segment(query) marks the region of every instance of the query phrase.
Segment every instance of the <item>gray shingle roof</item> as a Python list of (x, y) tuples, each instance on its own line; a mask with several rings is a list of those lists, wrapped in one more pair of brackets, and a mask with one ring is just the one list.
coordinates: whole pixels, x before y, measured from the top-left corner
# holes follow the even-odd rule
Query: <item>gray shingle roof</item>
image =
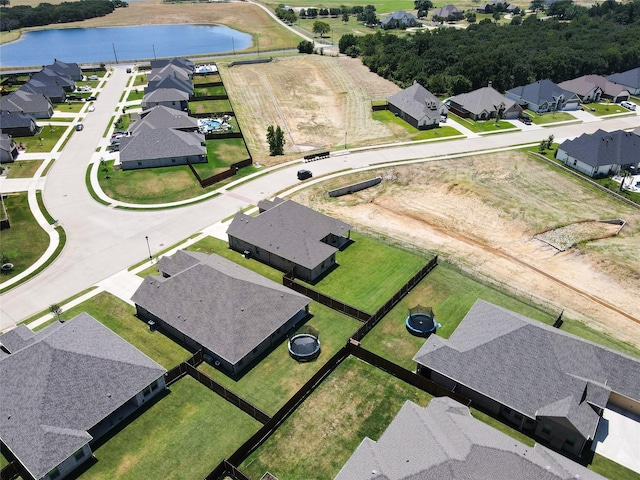
[(142, 105), (147, 105), (150, 103), (161, 103), (170, 101), (175, 102), (187, 101), (189, 98), (189, 94), (185, 91), (174, 88), (158, 88), (149, 93), (145, 93), (143, 98)]
[(41, 71), (32, 74), (30, 81), (36, 79), (44, 83), (44, 84), (51, 83), (55, 84), (63, 88), (70, 88), (75, 87), (75, 82), (71, 78), (66, 75), (60, 73), (45, 66)]
[(398, 10), (393, 12), (383, 19), (380, 23), (383, 25), (385, 25), (394, 20), (400, 23), (408, 23), (417, 22), (417, 17), (411, 13), (403, 10)]
[[(595, 404), (601, 406), (607, 391), (613, 391), (635, 400), (640, 400), (640, 361), (633, 358), (579, 338), (487, 302), (478, 299), (448, 340), (432, 335), (414, 357), (415, 361), (479, 392), (531, 418), (541, 415), (564, 416), (586, 438), (593, 438), (600, 417), (586, 403), (593, 398)], [(581, 401), (586, 389), (593, 389), (593, 396)]]
[(476, 90), (451, 97), (450, 102), (455, 103), (461, 106), (466, 110), (476, 115), (480, 115), (484, 111), (491, 113), (500, 110), (501, 105), (505, 111), (514, 107), (517, 103), (513, 100), (507, 98), (492, 87), (483, 87)]
[(50, 109), (51, 105), (48, 99), (43, 95), (39, 93), (31, 93), (20, 89), (0, 98), (0, 110), (5, 111), (21, 113), (44, 112)]
[(464, 12), (451, 4), (449, 4), (432, 11), (432, 18), (437, 17), (446, 19), (452, 14), (461, 14)]
[(156, 80), (150, 80), (144, 90), (145, 95), (159, 89), (175, 89), (191, 94), (193, 93), (193, 85), (191, 80), (182, 78), (176, 75), (174, 76), (170, 76), (162, 77)]
[(468, 408), (447, 397), (434, 398), (425, 409), (408, 400), (377, 441), (366, 437), (335, 478), (337, 480), (464, 480), (479, 479), (502, 480), (566, 480), (578, 478), (585, 480), (605, 480), (603, 477), (564, 457), (539, 445), (532, 448), (518, 442), (471, 416)]
[(0, 358), (0, 376), (2, 383), (0, 394), (0, 438), (35, 478), (39, 478), (91, 440), (87, 431), (164, 374), (166, 370), (85, 312), (64, 324), (56, 323), (37, 333), (33, 342), (10, 354)]
[(579, 99), (575, 94), (560, 87), (550, 80), (549, 79), (545, 79), (523, 86), (519, 86), (509, 90), (507, 93), (509, 93), (520, 98), (522, 102), (531, 103), (536, 105), (540, 105), (546, 102), (553, 103), (562, 95), (565, 100), (574, 99), (574, 100)]
[(640, 88), (640, 67), (636, 67), (627, 71), (610, 75), (606, 78), (611, 81), (616, 83), (636, 89)]
[(35, 123), (35, 119), (31, 116), (26, 114), (14, 112), (6, 111), (0, 111), (0, 128), (14, 128), (25, 127), (32, 128), (32, 124)]
[(162, 67), (152, 69), (147, 78), (149, 82), (153, 81), (157, 81), (165, 77), (175, 75), (179, 77), (184, 80), (189, 81), (191, 74), (192, 76), (193, 71), (177, 65), (173, 64), (169, 64)]
[(83, 73), (81, 69), (77, 63), (69, 63), (65, 62), (55, 59), (53, 64), (46, 66), (50, 69), (67, 76), (73, 79), (80, 80), (83, 78)]
[(168, 128), (157, 128), (153, 129), (143, 130), (136, 134), (128, 137), (122, 137), (120, 144), (120, 158), (121, 162), (161, 158), (179, 157), (201, 155), (206, 155), (206, 148), (203, 144), (205, 140), (203, 135), (195, 132), (185, 132)]
[(136, 122), (130, 127), (129, 131), (134, 134), (141, 129), (169, 128), (187, 130), (197, 130), (198, 126), (197, 119), (190, 117), (187, 113), (180, 110), (169, 108), (165, 106), (159, 105), (142, 112), (141, 115), (142, 118)]
[(132, 297), (135, 303), (234, 365), (310, 303), (310, 299), (237, 264), (217, 255), (203, 256), (184, 251), (178, 251), (173, 258), (165, 260), (160, 267), (173, 273), (183, 265), (194, 263), (184, 256), (192, 256), (198, 261), (168, 278), (147, 277)]
[(602, 90), (604, 94), (612, 97), (616, 97), (622, 93), (626, 92), (626, 88), (623, 86), (610, 81), (604, 77), (597, 75), (587, 75), (570, 80), (558, 84), (559, 87), (575, 93), (582, 96), (588, 93), (597, 86)]
[(593, 167), (607, 165), (621, 165), (632, 164), (636, 165), (640, 163), (640, 137), (631, 132), (626, 132), (622, 130), (607, 132), (600, 129), (592, 134), (584, 134), (572, 140), (565, 140), (558, 148), (565, 152), (570, 156), (579, 160), (584, 163)]
[[(441, 115), (440, 110), (443, 104), (440, 100), (418, 83), (416, 81), (413, 85), (387, 98), (387, 102), (409, 115), (414, 119), (419, 120), (426, 116), (431, 119), (440, 118)], [(431, 104), (435, 108), (430, 108), (427, 104)]]
[(226, 233), (302, 266), (306, 268), (312, 269), (336, 252), (336, 248), (320, 241), (330, 234), (340, 236), (351, 230), (352, 226), (292, 201), (277, 198), (272, 202), (260, 202), (259, 207), (266, 210), (254, 217), (239, 213), (235, 216)]
[(194, 69), (194, 62), (188, 59), (183, 58), (179, 57), (173, 57), (175, 58), (167, 59), (153, 60), (149, 63), (152, 69), (161, 68), (167, 65), (171, 64), (193, 71)]
[(54, 82), (44, 82), (38, 79), (32, 79), (20, 87), (20, 91), (27, 92), (34, 94), (41, 94), (53, 101), (58, 101), (65, 98), (66, 96), (64, 89), (59, 85)]

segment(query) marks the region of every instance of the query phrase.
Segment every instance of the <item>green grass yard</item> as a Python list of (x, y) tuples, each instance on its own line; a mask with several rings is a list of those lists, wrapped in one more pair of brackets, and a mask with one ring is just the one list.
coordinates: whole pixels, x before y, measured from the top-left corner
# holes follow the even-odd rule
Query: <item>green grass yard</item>
[(590, 103), (588, 104), (583, 104), (582, 109), (592, 114), (592, 115), (601, 116), (624, 113), (632, 115), (634, 113), (618, 104), (612, 103)]
[(556, 111), (552, 112), (548, 112), (543, 114), (536, 113), (530, 110), (525, 110), (524, 113), (530, 117), (532, 122), (537, 125), (545, 125), (558, 122), (565, 121), (574, 121), (578, 122), (579, 120), (568, 112), (560, 112)]
[(426, 258), (378, 241), (370, 237), (352, 232), (350, 237), (355, 241), (344, 250), (336, 254), (336, 261), (339, 266), (313, 287), (319, 291), (372, 314), (385, 303), (389, 298), (395, 292), (429, 260)]
[(495, 119), (491, 119), (484, 121), (476, 121), (469, 118), (462, 118), (452, 113), (448, 116), (458, 123), (476, 133), (495, 133), (508, 130), (513, 131), (519, 130), (511, 123), (503, 120), (500, 120), (496, 123)]
[[(82, 101), (70, 101), (65, 103), (54, 104), (54, 112), (59, 112), (64, 114), (69, 113), (79, 113), (86, 103)], [(79, 94), (85, 96), (90, 96), (90, 92), (84, 92), (84, 94)]]
[(26, 160), (22, 161), (18, 159), (18, 160), (13, 163), (3, 166), (8, 169), (6, 177), (9, 179), (14, 178), (32, 178), (37, 170), (42, 164), (44, 160)]
[(219, 82), (221, 81), (220, 75), (216, 73), (210, 73), (205, 75), (194, 75), (192, 80), (194, 85), (195, 86)]
[(134, 316), (135, 308), (107, 292), (102, 292), (61, 314), (62, 319), (69, 320), (83, 312), (87, 312), (117, 334), (168, 370), (181, 363), (191, 356), (191, 353), (157, 331), (151, 332), (146, 324)]
[[(249, 153), (246, 149), (243, 138), (228, 138), (226, 139), (214, 139), (206, 141), (208, 164), (215, 168), (226, 170), (231, 165), (249, 158)], [(198, 172), (202, 176), (199, 169), (205, 164), (196, 164), (195, 167)]]
[(321, 480), (333, 478), (365, 437), (377, 440), (407, 399), (425, 407), (432, 397), (423, 391), (410, 386), (378, 369), (367, 364), (354, 357), (349, 357), (332, 373), (278, 429), (270, 438), (240, 465), (240, 470), (251, 478), (258, 479), (267, 471), (281, 479), (308, 479)]
[(51, 152), (66, 130), (67, 130), (68, 126), (56, 125), (46, 125), (42, 127), (40, 132), (33, 136), (15, 137), (13, 139), (15, 143), (25, 145), (27, 153), (44, 152)]
[(194, 97), (226, 95), (226, 91), (223, 85), (216, 85), (218, 86), (198, 87), (196, 86), (194, 89)]
[(400, 118), (395, 116), (390, 110), (372, 111), (372, 119), (386, 123), (394, 123), (404, 128), (410, 136), (410, 140), (414, 141), (432, 139), (461, 135), (461, 133), (453, 127), (445, 125), (441, 125), (437, 128), (426, 130), (419, 130)]
[(126, 100), (127, 102), (140, 101), (143, 99), (144, 93), (144, 89), (142, 88), (136, 88), (138, 89), (131, 90)]
[(232, 111), (231, 105), (228, 99), (223, 100), (214, 100), (192, 101), (189, 102), (189, 109), (190, 113), (195, 114), (208, 113), (215, 114)]
[(190, 377), (186, 377), (171, 385), (169, 394), (159, 400), (94, 452), (97, 462), (78, 478), (82, 480), (142, 479), (191, 480), (205, 477), (219, 462), (228, 457), (245, 441), (260, 428), (260, 424), (237, 408)]
[(290, 357), (286, 338), (271, 352), (241, 378), (235, 381), (204, 362), (198, 368), (212, 377), (227, 388), (255, 405), (267, 413), (272, 415), (330, 358), (344, 345), (361, 324), (356, 320), (345, 316), (315, 302), (311, 302), (310, 311), (313, 317), (306, 323), (318, 331), (321, 344), (321, 352), (318, 359), (312, 362), (298, 362)]

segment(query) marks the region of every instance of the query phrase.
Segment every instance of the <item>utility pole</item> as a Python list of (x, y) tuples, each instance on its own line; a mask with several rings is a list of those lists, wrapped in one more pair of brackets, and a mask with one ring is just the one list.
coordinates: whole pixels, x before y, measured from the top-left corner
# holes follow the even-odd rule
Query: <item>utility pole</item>
[(233, 54), (235, 57), (235, 46), (234, 39), (233, 35), (231, 39), (232, 41), (232, 46)]
[(118, 62), (118, 60), (115, 47), (113, 42), (112, 41), (112, 46), (114, 54), (115, 60), (116, 65)]
[(145, 237), (147, 244), (149, 255), (149, 259), (151, 263), (152, 261), (152, 257), (150, 249), (148, 236), (145, 236)]
[(156, 55), (155, 46), (156, 45), (152, 44), (153, 53), (154, 57), (154, 61), (155, 60), (157, 59)]
[(344, 148), (346, 151), (347, 147), (347, 133), (345, 130), (345, 139)]

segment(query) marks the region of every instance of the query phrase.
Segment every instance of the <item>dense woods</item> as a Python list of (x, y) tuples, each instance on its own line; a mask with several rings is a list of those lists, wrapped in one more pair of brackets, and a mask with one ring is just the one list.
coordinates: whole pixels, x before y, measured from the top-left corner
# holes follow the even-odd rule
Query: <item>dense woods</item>
[(623, 71), (640, 66), (640, 0), (636, 0), (623, 4), (609, 0), (589, 8), (575, 6), (569, 1), (556, 2), (550, 12), (563, 18), (540, 20), (531, 14), (518, 25), (500, 25), (486, 19), (465, 29), (445, 28), (402, 36), (379, 32), (360, 37), (349, 34), (342, 37), (339, 46), (341, 52), (361, 59), (370, 70), (404, 87), (417, 80), (432, 92), (455, 94), (481, 87), (492, 81), (495, 88), (502, 91), (538, 80), (548, 78), (557, 82), (588, 74), (607, 74)]
[(65, 2), (55, 5), (47, 3), (42, 3), (35, 7), (23, 5), (11, 7), (0, 7), (0, 31), (8, 31), (23, 27), (30, 27), (78, 21), (106, 15), (118, 7), (124, 7), (128, 4), (120, 0), (83, 0), (75, 2)]

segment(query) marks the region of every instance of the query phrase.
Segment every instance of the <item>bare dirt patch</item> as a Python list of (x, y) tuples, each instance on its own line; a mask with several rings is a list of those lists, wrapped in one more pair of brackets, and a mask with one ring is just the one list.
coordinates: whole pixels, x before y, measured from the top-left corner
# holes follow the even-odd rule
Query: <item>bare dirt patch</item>
[(579, 243), (614, 236), (619, 232), (621, 225), (596, 221), (586, 221), (572, 224), (538, 234), (534, 237), (562, 251), (563, 251)]
[[(574, 178), (561, 174), (547, 165), (524, 154), (510, 152), (500, 154), (398, 167), (358, 175), (369, 177), (382, 174), (384, 180), (380, 186), (336, 199), (328, 199), (327, 189), (354, 182), (353, 176), (298, 193), (295, 199), (343, 219), (404, 239), (424, 248), (436, 250), (455, 261), (524, 293), (531, 294), (564, 311), (566, 315), (640, 347), (640, 294), (640, 212), (603, 194)], [(532, 237), (538, 232), (586, 220), (598, 220), (622, 217), (628, 223), (617, 236), (579, 244), (563, 253)]]
[[(255, 159), (267, 165), (279, 163), (313, 149), (330, 149), (344, 145), (346, 133), (349, 146), (385, 143), (394, 138), (394, 133), (386, 124), (373, 120), (371, 113), (371, 100), (386, 97), (401, 90), (398, 86), (372, 73), (358, 60), (345, 57), (334, 57), (315, 55), (276, 58), (270, 63), (229, 67), (221, 65), (221, 75), (248, 145)], [(269, 125), (280, 125), (285, 131), (285, 157), (269, 157), (265, 131)]]

